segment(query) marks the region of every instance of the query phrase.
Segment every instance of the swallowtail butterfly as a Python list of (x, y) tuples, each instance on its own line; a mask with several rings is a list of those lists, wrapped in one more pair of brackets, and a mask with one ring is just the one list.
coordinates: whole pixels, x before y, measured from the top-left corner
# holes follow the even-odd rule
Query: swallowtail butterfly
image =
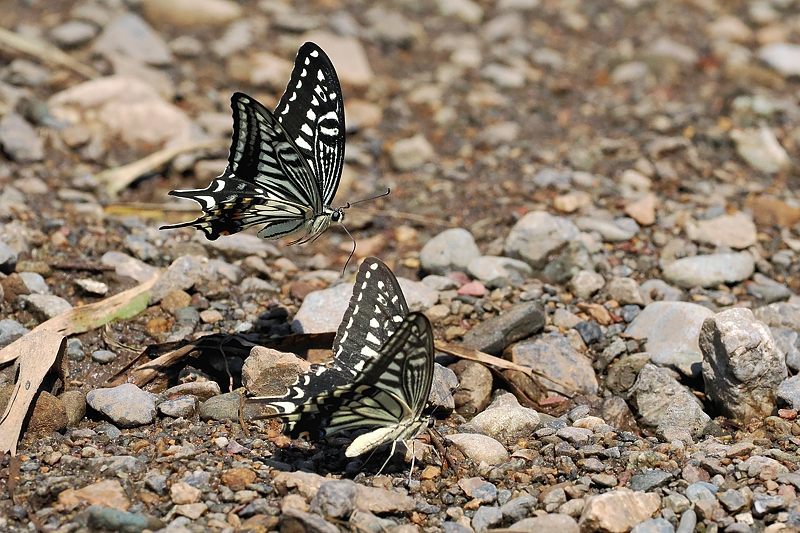
[(297, 237), (291, 244), (313, 241), (333, 223), (343, 221), (345, 207), (332, 208), (331, 204), (339, 184), (343, 167), (345, 139), (344, 107), (341, 88), (333, 64), (321, 48), (312, 42), (307, 42), (299, 49), (289, 83), (274, 113), (250, 96), (236, 91), (231, 98), (234, 121), (232, 142), (225, 171), (205, 189), (173, 190), (169, 195), (195, 200), (205, 213), (195, 220), (161, 227), (162, 230), (191, 226), (203, 231), (210, 241), (256, 225), (263, 225), (257, 236), (267, 239), (276, 239), (292, 235)]
[(350, 304), (334, 341), (334, 360), (330, 366), (315, 365), (308, 374), (303, 374), (284, 397), (253, 397), (247, 402), (264, 404), (273, 410), (265, 417), (280, 417), (284, 422), (287, 433), (294, 438), (306, 434), (318, 438), (356, 429), (371, 429), (351, 442), (345, 453), (350, 458), (373, 450), (382, 444), (412, 438), (428, 424), (421, 417), (431, 389), (434, 365), (433, 334), (429, 320), (422, 313), (409, 313), (395, 276), (379, 259), (367, 258), (359, 270)]

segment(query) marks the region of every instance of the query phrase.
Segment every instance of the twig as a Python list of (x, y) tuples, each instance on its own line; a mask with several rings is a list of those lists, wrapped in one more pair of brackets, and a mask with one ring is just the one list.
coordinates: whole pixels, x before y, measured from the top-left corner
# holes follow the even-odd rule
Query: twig
[(76, 60), (58, 48), (45, 42), (28, 36), (24, 36), (0, 27), (0, 46), (4, 46), (33, 56), (46, 62), (66, 67), (83, 76), (89, 79), (93, 79), (99, 77), (99, 73), (92, 68)]
[(112, 271), (116, 268), (112, 266), (93, 263), (79, 262), (55, 262), (49, 264), (50, 267), (57, 270), (69, 270), (93, 272), (99, 272)]
[(123, 166), (101, 172), (95, 177), (101, 182), (106, 183), (108, 194), (115, 195), (128, 186), (139, 177), (152, 171), (167, 163), (177, 156), (187, 152), (224, 147), (227, 141), (216, 140), (207, 140), (185, 144), (178, 146), (164, 148), (141, 159)]
[(431, 225), (450, 228), (458, 227), (457, 225), (444, 220), (433, 217), (411, 213), (393, 210), (389, 209), (387, 210), (375, 208), (362, 208), (360, 209), (372, 215), (411, 221), (426, 225)]

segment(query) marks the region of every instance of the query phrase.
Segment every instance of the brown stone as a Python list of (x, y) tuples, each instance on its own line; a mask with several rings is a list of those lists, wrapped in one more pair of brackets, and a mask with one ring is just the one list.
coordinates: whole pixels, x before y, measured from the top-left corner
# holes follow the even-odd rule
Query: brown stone
[(232, 468), (223, 472), (221, 476), (222, 482), (232, 490), (237, 491), (242, 490), (255, 481), (257, 476), (255, 472), (247, 468)]

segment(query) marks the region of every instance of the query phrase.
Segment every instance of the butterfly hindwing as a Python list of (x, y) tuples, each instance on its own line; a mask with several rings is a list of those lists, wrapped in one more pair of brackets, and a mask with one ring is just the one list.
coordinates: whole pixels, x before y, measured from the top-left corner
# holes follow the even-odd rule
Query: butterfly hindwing
[(344, 105), (340, 83), (332, 62), (322, 49), (313, 42), (307, 42), (299, 49), (289, 83), (276, 109), (275, 114), (312, 169), (320, 187), (324, 204), (331, 205), (340, 181), (344, 161), (345, 139), (345, 128)]

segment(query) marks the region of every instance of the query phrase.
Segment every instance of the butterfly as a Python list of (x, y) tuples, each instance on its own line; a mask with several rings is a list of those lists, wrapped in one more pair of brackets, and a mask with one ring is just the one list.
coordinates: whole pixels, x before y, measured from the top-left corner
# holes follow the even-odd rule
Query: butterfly
[(428, 425), (422, 416), (432, 385), (434, 364), (433, 333), (430, 323), (423, 313), (410, 313), (394, 274), (377, 258), (367, 258), (359, 269), (350, 303), (334, 342), (334, 359), (330, 366), (313, 365), (309, 372), (300, 377), (283, 397), (257, 397), (248, 399), (248, 403), (259, 403), (272, 409), (266, 418), (279, 417), (284, 421), (286, 432), (295, 439), (305, 434), (318, 438), (358, 429), (371, 430), (355, 438), (345, 451), (346, 457), (355, 457), (390, 442), (395, 446), (397, 441), (413, 437)]
[(344, 221), (344, 211), (350, 204), (336, 208), (330, 207), (341, 179), (344, 158), (345, 136), (344, 106), (340, 84), (332, 63), (323, 50), (315, 43), (307, 42), (299, 49), (287, 88), (280, 100), (274, 114), (252, 97), (240, 92), (233, 93), (231, 100), (234, 122), (232, 140), (226, 170), (205, 189), (173, 190), (170, 195), (199, 202), (204, 214), (195, 220), (160, 227), (166, 229), (193, 227), (203, 231), (208, 239), (214, 240), (223, 235), (233, 234), (251, 226), (263, 225), (257, 236), (266, 239), (277, 239), (289, 236), (297, 236), (289, 245), (316, 240), (332, 223)]

